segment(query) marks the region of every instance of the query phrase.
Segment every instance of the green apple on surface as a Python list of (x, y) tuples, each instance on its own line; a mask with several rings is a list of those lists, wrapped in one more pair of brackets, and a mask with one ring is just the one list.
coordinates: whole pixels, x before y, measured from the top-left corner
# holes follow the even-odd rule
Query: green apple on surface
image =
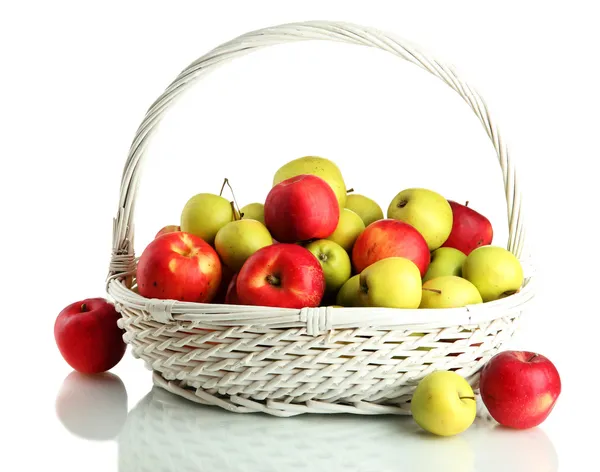
[(364, 223), (365, 227), (372, 223), (372, 222), (380, 220), (384, 218), (383, 212), (379, 204), (372, 199), (361, 194), (353, 194), (347, 194), (345, 207), (353, 211), (360, 216)]
[(309, 174), (314, 175), (323, 179), (330, 185), (334, 192), (338, 201), (340, 209), (345, 208), (347, 188), (340, 169), (333, 161), (319, 156), (305, 156), (290, 161), (279, 168), (276, 172), (273, 179), (273, 187), (283, 181), (296, 176), (304, 174)]
[(502, 247), (489, 245), (476, 248), (467, 256), (462, 269), (462, 276), (476, 286), (484, 302), (492, 301), (509, 296), (519, 291), (524, 281), (524, 273), (520, 262), (514, 254)]
[(403, 221), (415, 227), (425, 239), (430, 251), (438, 249), (447, 239), (452, 229), (453, 221), (453, 213), (450, 205), (446, 198), (434, 191), (423, 188), (409, 188), (398, 193), (391, 201), (387, 211), (387, 218)]
[(351, 210), (345, 208), (341, 211), (337, 227), (331, 235), (326, 238), (335, 242), (345, 249), (349, 253), (351, 253), (354, 243), (360, 234), (366, 228), (360, 216)]
[(359, 294), (359, 299), (362, 306), (417, 309), (420, 305), (422, 293), (422, 281), (420, 272), (415, 263), (408, 259), (401, 257), (390, 257), (380, 260), (367, 267), (360, 273)]
[(432, 372), (420, 380), (413, 394), (411, 402), (411, 412), (414, 420), (424, 430), (439, 436), (451, 436), (462, 433), (472, 425), (476, 416), (476, 402), (474, 393), (472, 388), (465, 378), (452, 371), (440, 371)]
[(273, 243), (272, 237), (267, 229), (261, 222), (251, 219), (242, 219), (234, 221), (228, 223), (217, 232), (214, 243), (215, 248), (223, 263), (227, 266), (234, 272), (238, 272), (246, 260), (253, 254), (260, 249)]
[(423, 279), (424, 282), (431, 279), (442, 276), (453, 275), (460, 277), (462, 276), (462, 267), (467, 256), (458, 249), (447, 247), (441, 247), (431, 252), (431, 261), (427, 271)]
[(482, 303), (482, 298), (478, 290), (472, 283), (465, 279), (454, 275), (436, 277), (424, 282), (422, 288), (422, 296), (420, 308), (455, 308), (475, 304)]
[(356, 274), (348, 279), (342, 286), (339, 290), (336, 297), (336, 304), (343, 307), (357, 307), (361, 306), (359, 297), (360, 281), (360, 274)]
[(180, 221), (180, 227), (182, 232), (186, 232), (199, 237), (209, 244), (213, 246), (215, 237), (218, 231), (224, 226), (235, 219), (233, 208), (231, 202), (225, 198), (216, 194), (206, 193), (200, 193), (191, 197), (186, 203), (182, 211)]
[(327, 292), (337, 292), (350, 277), (352, 269), (350, 258), (345, 249), (335, 242), (327, 239), (322, 239), (311, 242), (305, 246), (318, 260), (324, 272)]
[(241, 217), (244, 219), (249, 219), (256, 220), (264, 224), (264, 203), (251, 203), (246, 205), (240, 209)]

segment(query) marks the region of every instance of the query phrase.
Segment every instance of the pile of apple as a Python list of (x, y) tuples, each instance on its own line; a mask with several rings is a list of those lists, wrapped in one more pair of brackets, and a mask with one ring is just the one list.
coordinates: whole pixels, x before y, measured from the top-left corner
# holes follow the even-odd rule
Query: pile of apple
[(274, 173), (273, 184), (264, 201), (249, 203), (241, 208), (221, 194), (199, 193), (190, 198), (181, 211), (180, 224), (164, 226), (141, 254), (137, 271), (138, 292), (145, 297), (205, 303), (219, 303), (297, 308), (323, 306), (411, 308), (449, 308), (493, 301), (513, 294), (522, 288), (523, 272), (519, 260), (505, 248), (492, 246), (493, 230), (489, 219), (468, 206), (448, 199), (431, 189), (411, 188), (399, 191), (389, 203), (386, 218), (379, 204), (366, 196), (348, 192), (340, 169), (333, 161), (321, 157), (307, 156), (287, 162)]

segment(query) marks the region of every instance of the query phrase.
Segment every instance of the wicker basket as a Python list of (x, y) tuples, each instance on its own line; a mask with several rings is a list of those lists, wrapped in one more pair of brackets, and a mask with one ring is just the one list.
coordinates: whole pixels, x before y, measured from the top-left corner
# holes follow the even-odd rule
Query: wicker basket
[[(453, 68), (421, 53), (406, 41), (374, 29), (345, 23), (305, 22), (267, 28), (245, 34), (218, 47), (189, 65), (150, 107), (133, 141), (123, 174), (118, 213), (114, 221), (113, 250), (106, 289), (122, 316), (120, 324), (135, 357), (143, 359), (157, 384), (170, 391), (200, 403), (215, 405), (236, 412), (263, 412), (280, 417), (308, 413), (410, 414), (409, 403), (417, 381), (434, 370), (453, 370), (466, 378), (477, 391), (478, 371), (513, 335), (517, 322), (533, 295), (531, 273), (522, 257), (524, 234), (521, 200), (515, 172), (506, 148), (484, 102), (470, 86), (458, 77)], [(507, 249), (522, 261), (525, 271), (524, 285), (518, 293), (497, 301), (456, 309), (419, 310), (327, 307), (295, 309), (193, 303), (145, 298), (136, 293), (133, 214), (145, 146), (164, 113), (176, 98), (212, 69), (229, 60), (269, 45), (306, 40), (329, 40), (379, 48), (419, 66), (445, 82), (463, 98), (480, 120), (496, 151), (504, 179), (507, 207), (509, 235)]]

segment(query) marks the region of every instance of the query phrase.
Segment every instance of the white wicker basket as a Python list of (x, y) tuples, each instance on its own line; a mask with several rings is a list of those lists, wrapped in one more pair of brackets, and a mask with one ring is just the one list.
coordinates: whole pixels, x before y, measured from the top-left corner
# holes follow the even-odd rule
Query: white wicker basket
[[(473, 88), (458, 77), (453, 68), (421, 53), (407, 41), (374, 29), (345, 23), (323, 22), (304, 22), (267, 28), (245, 34), (210, 51), (183, 70), (149, 109), (133, 141), (123, 174), (118, 213), (114, 222), (113, 250), (106, 290), (121, 314), (120, 326), (126, 330), (125, 341), (131, 345), (133, 355), (144, 360), (157, 384), (172, 392), (200, 403), (216, 405), (235, 412), (263, 412), (279, 416), (290, 416), (306, 413), (409, 414), (409, 402), (416, 383), (433, 370), (454, 370), (466, 378), (476, 390), (479, 370), (513, 334), (518, 320), (533, 295), (531, 274), (522, 256), (525, 232), (515, 168), (485, 103)], [(165, 111), (177, 97), (207, 73), (229, 60), (270, 45), (305, 40), (329, 40), (379, 48), (419, 66), (445, 82), (463, 98), (480, 120), (496, 151), (504, 179), (507, 207), (509, 235), (507, 249), (523, 262), (526, 280), (521, 291), (504, 299), (464, 308), (425, 310), (320, 307), (299, 309), (191, 303), (167, 300), (147, 299), (136, 293), (133, 213), (145, 146)]]

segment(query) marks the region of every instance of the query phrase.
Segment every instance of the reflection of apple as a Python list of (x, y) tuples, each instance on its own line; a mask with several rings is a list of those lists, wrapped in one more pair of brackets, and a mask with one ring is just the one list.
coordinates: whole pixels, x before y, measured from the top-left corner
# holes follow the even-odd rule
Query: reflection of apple
[(217, 232), (224, 226), (235, 219), (233, 209), (230, 201), (219, 195), (208, 193), (200, 193), (190, 198), (186, 203), (182, 211), (180, 224), (181, 230), (201, 238), (209, 244), (212, 245)]
[(324, 272), (327, 292), (336, 292), (350, 278), (351, 272), (351, 263), (349, 255), (340, 245), (333, 241), (326, 239), (310, 242), (306, 247), (318, 260)]
[(251, 203), (246, 205), (240, 209), (240, 213), (244, 216), (241, 217), (244, 219), (251, 219), (256, 220), (264, 224), (264, 203)]
[(387, 217), (405, 222), (413, 226), (422, 234), (426, 241), (430, 251), (437, 249), (445, 242), (451, 232), (453, 219), (452, 210), (447, 200), (440, 194), (431, 190), (420, 188), (411, 188), (399, 192), (390, 203), (387, 213)]
[(462, 307), (474, 304), (482, 303), (482, 299), (476, 287), (469, 281), (460, 277), (451, 275), (449, 276), (443, 276), (431, 279), (423, 283), (423, 290), (420, 308), (449, 308)]
[(339, 290), (336, 297), (336, 304), (345, 307), (356, 307), (360, 306), (359, 294), (360, 282), (360, 274), (356, 274), (347, 280), (342, 286)]
[(451, 232), (443, 246), (455, 248), (461, 250), (464, 254), (469, 255), (471, 251), (478, 247), (491, 244), (493, 239), (493, 229), (490, 221), (484, 216), (473, 209), (467, 206), (468, 204), (463, 205), (453, 201), (449, 201), (453, 214), (453, 223)]
[(496, 300), (513, 294), (520, 290), (524, 280), (523, 270), (519, 260), (509, 251), (501, 247), (500, 246), (482, 246), (472, 251), (467, 257), (463, 265), (462, 272), (462, 276), (476, 286), (480, 293), (484, 302)]
[(245, 219), (229, 222), (218, 231), (215, 238), (214, 246), (222, 261), (226, 265), (235, 272), (239, 271), (246, 259), (259, 249), (268, 245), (272, 244), (272, 238), (268, 230), (263, 224), (256, 220), (243, 218)]
[(364, 230), (365, 226), (361, 218), (351, 210), (344, 208), (340, 213), (338, 225), (335, 230), (327, 239), (331, 240), (337, 243), (349, 253), (351, 253), (353, 245), (357, 238)]
[(476, 416), (476, 402), (473, 390), (465, 378), (452, 371), (437, 370), (427, 375), (420, 380), (415, 390), (410, 404), (412, 416), (417, 424), (425, 430), (440, 436), (452, 436), (463, 432), (473, 424)]
[(462, 266), (467, 256), (457, 249), (445, 247), (441, 247), (432, 252), (431, 257), (431, 261), (427, 271), (423, 279), (424, 282), (428, 280), (436, 277), (452, 275), (460, 277), (462, 276)]
[(520, 429), (525, 429), (537, 426), (546, 420), (553, 409), (561, 392), (561, 378), (555, 366), (547, 357), (534, 352), (509, 350), (498, 353), (488, 361), (482, 369), (480, 375), (480, 387), (481, 397), (491, 416), (499, 423), (505, 426)]
[(346, 199), (346, 203), (345, 207), (355, 212), (363, 221), (365, 227), (374, 222), (384, 218), (383, 211), (377, 202), (370, 198), (360, 194), (349, 194)]
[(421, 300), (422, 279), (418, 267), (410, 260), (400, 257), (390, 257), (378, 261), (369, 266), (360, 273), (360, 280), (359, 299), (362, 306), (398, 308), (418, 308)]

